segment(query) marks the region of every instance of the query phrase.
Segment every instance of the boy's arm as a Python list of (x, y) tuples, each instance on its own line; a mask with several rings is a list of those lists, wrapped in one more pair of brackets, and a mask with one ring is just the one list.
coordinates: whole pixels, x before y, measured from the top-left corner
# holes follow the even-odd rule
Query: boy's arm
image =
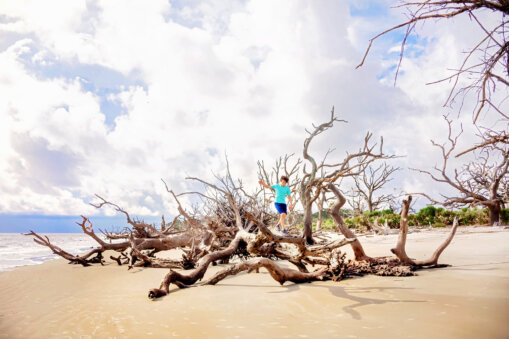
[(290, 211), (293, 211), (294, 208), (293, 201), (291, 193), (288, 197), (289, 203), (289, 207)]
[(266, 188), (271, 189), (272, 189), (272, 187), (266, 184), (261, 180), (260, 179), (259, 184), (260, 184)]

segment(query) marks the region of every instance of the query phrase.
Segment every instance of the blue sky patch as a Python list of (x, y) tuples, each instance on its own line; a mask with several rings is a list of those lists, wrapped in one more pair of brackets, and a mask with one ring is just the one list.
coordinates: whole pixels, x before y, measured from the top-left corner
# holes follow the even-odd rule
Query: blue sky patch
[(389, 7), (387, 6), (386, 2), (382, 1), (360, 1), (349, 1), (350, 15), (354, 17), (358, 16), (365, 17), (375, 17), (384, 16), (388, 14)]
[[(21, 214), (0, 214), (0, 233), (9, 233), (16, 232), (25, 233), (31, 230), (44, 233), (83, 233), (80, 227), (75, 222), (81, 222), (82, 218), (78, 215), (74, 216)], [(121, 230), (127, 225), (125, 216), (89, 216), (90, 219), (94, 226), (95, 233), (100, 233), (99, 229), (112, 231)], [(161, 217), (145, 217), (141, 219), (150, 224), (155, 224), (158, 229), (160, 227)], [(167, 217), (170, 222), (173, 218)]]
[(196, 1), (169, 0), (172, 9), (163, 15), (166, 22), (171, 21), (188, 28), (203, 28), (202, 21), (203, 23), (203, 15), (197, 16), (199, 12), (193, 10), (193, 16), (185, 15), (185, 11), (186, 7), (190, 10), (197, 5)]

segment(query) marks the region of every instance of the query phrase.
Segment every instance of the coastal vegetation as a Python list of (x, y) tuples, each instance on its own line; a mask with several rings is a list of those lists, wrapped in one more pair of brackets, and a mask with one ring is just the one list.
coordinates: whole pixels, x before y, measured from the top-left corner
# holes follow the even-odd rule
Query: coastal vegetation
[[(447, 210), (442, 207), (436, 207), (431, 205), (421, 209), (417, 212), (408, 214), (408, 227), (445, 227), (453, 224), (454, 218), (458, 218), (458, 222), (460, 226), (472, 226), (489, 225), (489, 209), (471, 208), (465, 207), (458, 210)], [(353, 210), (346, 209), (341, 212), (345, 217), (345, 223), (348, 227), (356, 229), (360, 231), (369, 231), (376, 222), (379, 225), (383, 225), (387, 222), (388, 228), (398, 228), (400, 224), (401, 218), (399, 214), (393, 210), (389, 209), (373, 211), (371, 212), (367, 211), (356, 216), (353, 216)], [(324, 211), (322, 211), (323, 218), (322, 225), (322, 229), (329, 230), (337, 230), (331, 217)], [(509, 224), (509, 209), (506, 208), (501, 210), (501, 224), (505, 225)], [(318, 211), (313, 214), (314, 220), (313, 229), (316, 229), (318, 217)], [(294, 216), (297, 219), (301, 216)], [(303, 227), (300, 224), (296, 227)]]

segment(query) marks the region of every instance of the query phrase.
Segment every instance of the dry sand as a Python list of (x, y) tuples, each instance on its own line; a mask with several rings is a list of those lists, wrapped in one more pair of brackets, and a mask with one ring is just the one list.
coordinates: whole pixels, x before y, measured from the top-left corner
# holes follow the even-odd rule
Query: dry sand
[[(242, 274), (223, 281), (216, 286), (204, 286), (174, 291), (168, 296), (153, 302), (147, 298), (148, 289), (158, 286), (167, 269), (137, 268), (127, 272), (127, 267), (108, 262), (105, 266), (82, 267), (68, 264), (61, 259), (0, 273), (0, 338), (88, 338), (93, 337), (116, 338), (172, 337), (243, 338), (275, 337), (404, 338), (509, 338), (509, 230), (499, 228), (461, 228), (441, 258), (440, 262), (454, 265), (446, 268), (420, 271), (416, 277), (384, 277), (370, 276), (342, 281), (338, 283), (324, 282), (297, 285), (290, 283), (280, 286), (263, 270), (258, 274)], [(411, 257), (420, 258), (429, 255), (445, 236), (445, 230), (410, 234), (406, 248)], [(396, 235), (361, 238), (369, 256), (389, 255), (389, 250), (396, 240)], [(211, 267), (208, 276), (220, 267)]]

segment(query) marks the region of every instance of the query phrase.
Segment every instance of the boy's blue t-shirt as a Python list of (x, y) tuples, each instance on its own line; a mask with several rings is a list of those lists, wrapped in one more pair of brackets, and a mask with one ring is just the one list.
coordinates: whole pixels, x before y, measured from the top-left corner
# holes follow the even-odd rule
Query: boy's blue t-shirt
[(276, 192), (276, 197), (275, 202), (277, 203), (286, 204), (286, 200), (285, 199), (287, 195), (291, 195), (291, 192), (289, 187), (287, 186), (282, 186), (278, 184), (276, 185), (272, 185), (271, 188), (273, 188)]

